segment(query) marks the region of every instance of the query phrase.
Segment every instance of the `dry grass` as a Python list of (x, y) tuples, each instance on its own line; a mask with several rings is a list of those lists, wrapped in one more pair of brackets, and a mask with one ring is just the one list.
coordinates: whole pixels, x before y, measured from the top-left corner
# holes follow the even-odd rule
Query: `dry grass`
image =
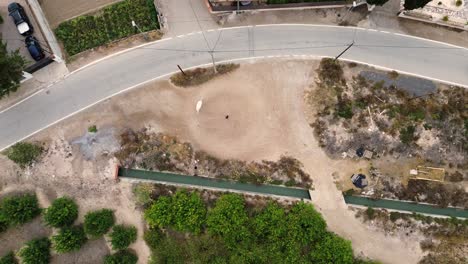
[(173, 75), (170, 79), (173, 84), (177, 86), (186, 87), (200, 85), (216, 77), (233, 71), (238, 68), (239, 68), (239, 64), (227, 63), (229, 64), (222, 64), (216, 66), (217, 72), (216, 74), (211, 67), (207, 68), (196, 68), (192, 70), (185, 71), (184, 70), (185, 74), (181, 72)]

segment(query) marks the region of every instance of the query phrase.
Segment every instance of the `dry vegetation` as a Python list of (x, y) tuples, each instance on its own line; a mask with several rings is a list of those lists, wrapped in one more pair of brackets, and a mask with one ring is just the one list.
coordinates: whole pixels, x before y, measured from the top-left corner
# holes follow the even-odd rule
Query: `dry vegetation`
[(212, 156), (202, 151), (195, 151), (189, 143), (185, 143), (179, 142), (177, 138), (172, 136), (162, 134), (149, 133), (143, 130), (135, 132), (128, 130), (121, 134), (121, 150), (115, 154), (122, 166), (151, 170), (176, 172), (191, 175), (201, 175), (216, 178), (220, 178), (231, 179), (243, 182), (281, 184), (311, 188), (312, 182), (309, 176), (302, 169), (302, 164), (297, 160), (293, 158), (284, 156), (277, 161), (246, 162), (238, 160), (222, 160)]
[(396, 212), (389, 212), (385, 210), (375, 210), (368, 208), (358, 210), (356, 217), (360, 218), (364, 221), (372, 224), (372, 226), (384, 230), (388, 233), (397, 234), (408, 237), (409, 236), (417, 237), (420, 241), (421, 249), (428, 253), (420, 262), (420, 264), (437, 264), (441, 263), (446, 264), (458, 264), (467, 263), (468, 249), (468, 219), (462, 220), (454, 218), (434, 218), (417, 214), (404, 214)]
[(181, 86), (184, 87), (200, 85), (220, 75), (226, 74), (233, 71), (238, 68), (239, 68), (239, 64), (227, 63), (229, 64), (221, 64), (216, 66), (217, 73), (214, 72), (212, 67), (206, 68), (195, 68), (195, 69), (177, 73), (173, 75), (170, 79), (173, 84), (177, 86)]
[[(441, 87), (434, 93), (420, 97), (411, 95), (398, 87), (392, 86), (386, 87), (383, 82), (372, 82), (358, 74), (351, 80), (345, 79), (341, 63), (325, 58), (321, 63), (318, 72), (319, 79), (317, 83), (317, 89), (310, 93), (309, 99), (315, 106), (316, 121), (312, 125), (321, 145), (329, 155), (337, 157), (349, 149), (356, 149), (362, 146), (373, 151), (379, 155), (390, 154), (418, 156), (434, 164), (455, 166), (466, 170), (465, 158), (468, 152), (467, 136), (468, 132), (468, 113), (465, 106), (468, 101), (468, 93), (465, 89), (458, 87)], [(392, 72), (387, 75), (392, 79), (398, 78), (398, 73)]]

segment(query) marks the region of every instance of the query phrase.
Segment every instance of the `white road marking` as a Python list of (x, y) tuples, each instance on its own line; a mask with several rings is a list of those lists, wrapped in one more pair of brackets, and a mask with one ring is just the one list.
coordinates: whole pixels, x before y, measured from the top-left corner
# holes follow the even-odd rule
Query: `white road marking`
[(18, 102), (17, 102), (14, 104), (0, 111), (0, 115), (1, 114), (13, 108), (27, 100), (31, 98), (37, 94), (38, 94), (44, 90), (45, 89), (41, 89), (39, 90), (25, 98)]

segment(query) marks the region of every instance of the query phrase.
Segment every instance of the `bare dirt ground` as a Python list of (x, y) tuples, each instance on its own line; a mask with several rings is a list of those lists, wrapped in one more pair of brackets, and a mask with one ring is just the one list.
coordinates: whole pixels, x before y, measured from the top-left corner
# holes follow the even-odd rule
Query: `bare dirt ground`
[(110, 4), (117, 2), (122, 0), (95, 0), (91, 1), (87, 0), (38, 0), (47, 18), (51, 28), (56, 28), (60, 23), (64, 21), (80, 15), (94, 11), (103, 7)]
[[(74, 197), (80, 206), (80, 222), (87, 211), (104, 207), (115, 209), (118, 223), (134, 224), (139, 230), (138, 242), (131, 246), (138, 253), (141, 263), (145, 263), (150, 253), (142, 238), (144, 223), (135, 205), (130, 182), (115, 183), (113, 177), (116, 160), (112, 156), (112, 148), (103, 149), (98, 140), (90, 142), (90, 149), (95, 145), (102, 150), (85, 159), (79, 146), (70, 143), (86, 134), (89, 126), (96, 124), (98, 131), (114, 131), (117, 138), (119, 131), (129, 128), (137, 130), (145, 127), (154, 132), (162, 132), (176, 136), (182, 141), (190, 142), (196, 148), (218, 157), (245, 160), (276, 160), (284, 153), (301, 160), (306, 171), (314, 180), (313, 203), (323, 215), (332, 231), (352, 241), (355, 252), (387, 263), (415, 263), (423, 256), (417, 241), (387, 235), (383, 232), (370, 229), (361, 223), (347, 207), (336, 185), (335, 179), (368, 167), (368, 162), (347, 160), (332, 160), (320, 149), (304, 112), (304, 89), (314, 89), (318, 61), (269, 60), (257, 63), (244, 63), (237, 71), (217, 78), (203, 85), (189, 88), (177, 88), (164, 79), (108, 100), (42, 132), (31, 139), (44, 142), (48, 149), (41, 162), (28, 171), (22, 172), (4, 157), (0, 157), (0, 166), (5, 173), (0, 180), (0, 188), (21, 189), (23, 185), (33, 185), (46, 191), (48, 197), (67, 195)], [(106, 253), (100, 246), (95, 252), (85, 249), (74, 255), (54, 257), (55, 261), (74, 263), (79, 254), (81, 263), (91, 262)], [(201, 98), (204, 103), (200, 113), (196, 114), (195, 105)]]

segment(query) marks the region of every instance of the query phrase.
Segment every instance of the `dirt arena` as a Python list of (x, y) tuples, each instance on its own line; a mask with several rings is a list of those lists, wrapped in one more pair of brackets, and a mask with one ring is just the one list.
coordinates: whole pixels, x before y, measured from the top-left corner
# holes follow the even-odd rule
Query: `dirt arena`
[[(314, 87), (318, 61), (267, 60), (259, 62), (247, 62), (234, 72), (217, 78), (201, 86), (186, 88), (175, 87), (166, 80), (158, 81), (112, 98), (36, 135), (32, 140), (43, 141), (50, 146), (43, 160), (29, 171), (22, 172), (4, 157), (0, 156), (0, 168), (6, 168), (7, 173), (0, 180), (0, 193), (25, 185), (43, 190), (48, 200), (65, 194), (76, 198), (80, 206), (80, 220), (86, 211), (103, 207), (113, 208), (116, 212), (117, 222), (136, 225), (139, 230), (139, 240), (131, 247), (137, 251), (141, 263), (145, 263), (150, 253), (141, 237), (144, 224), (139, 211), (134, 206), (130, 183), (114, 183), (113, 170), (116, 162), (106, 150), (92, 159), (85, 159), (79, 147), (70, 143), (86, 134), (87, 128), (95, 124), (99, 130), (112, 130), (116, 138), (126, 128), (139, 129), (146, 128), (152, 131), (168, 133), (190, 143), (195, 147), (221, 158), (234, 158), (244, 160), (276, 159), (284, 153), (297, 158), (305, 165), (305, 171), (314, 178), (313, 203), (324, 216), (331, 230), (352, 241), (355, 252), (387, 263), (416, 263), (422, 255), (418, 237), (412, 236), (403, 238), (387, 236), (382, 232), (365, 227), (344, 204), (340, 191), (336, 188), (335, 179), (348, 175), (359, 169), (366, 169), (369, 163), (352, 161), (332, 160), (319, 148), (309, 124), (311, 117), (305, 114), (304, 91)], [(98, 249), (93, 253), (83, 252), (80, 257), (83, 263), (96, 258), (96, 254), (105, 254), (106, 250)], [(198, 100), (204, 101), (199, 113), (195, 110)]]

